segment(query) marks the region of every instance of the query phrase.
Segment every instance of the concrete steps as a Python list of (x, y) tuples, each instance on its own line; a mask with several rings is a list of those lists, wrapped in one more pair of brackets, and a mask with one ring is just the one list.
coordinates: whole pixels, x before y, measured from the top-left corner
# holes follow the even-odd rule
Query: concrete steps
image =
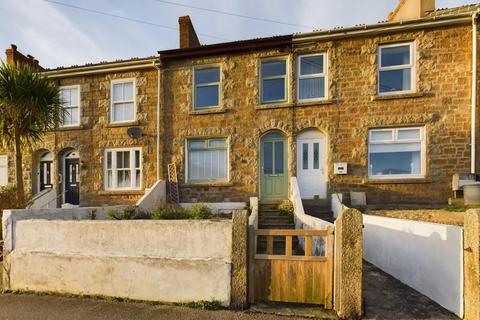
[(311, 216), (333, 223), (335, 219), (333, 215), (330, 202), (326, 199), (318, 199), (306, 200), (302, 200), (305, 213)]

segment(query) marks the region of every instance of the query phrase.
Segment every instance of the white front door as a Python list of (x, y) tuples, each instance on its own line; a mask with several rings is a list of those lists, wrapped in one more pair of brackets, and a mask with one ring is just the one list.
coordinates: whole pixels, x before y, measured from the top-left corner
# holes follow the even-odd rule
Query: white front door
[(302, 133), (297, 137), (297, 179), (300, 191), (300, 194), (303, 199), (311, 199), (318, 197), (325, 200), (327, 196), (326, 175), (326, 140), (324, 135), (320, 132), (316, 130), (310, 130)]

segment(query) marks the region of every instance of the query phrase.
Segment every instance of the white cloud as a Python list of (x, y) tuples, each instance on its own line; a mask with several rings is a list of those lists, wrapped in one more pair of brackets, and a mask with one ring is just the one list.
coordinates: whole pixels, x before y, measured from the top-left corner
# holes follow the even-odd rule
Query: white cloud
[(91, 61), (97, 61), (102, 59), (107, 55), (92, 38), (75, 25), (56, 8), (44, 1), (34, 0), (24, 0), (20, 1), (8, 0), (0, 0), (0, 19), (5, 27), (9, 31), (0, 36), (0, 43), (5, 46), (11, 43), (15, 43), (23, 53), (30, 53), (39, 60), (42, 66), (53, 67), (63, 65), (68, 65), (79, 64)]

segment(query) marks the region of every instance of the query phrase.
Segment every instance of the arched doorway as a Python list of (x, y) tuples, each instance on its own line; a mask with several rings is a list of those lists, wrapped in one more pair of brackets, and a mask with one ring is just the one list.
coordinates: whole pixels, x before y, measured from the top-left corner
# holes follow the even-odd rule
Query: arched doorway
[(314, 129), (310, 129), (303, 132), (297, 136), (297, 179), (301, 197), (304, 199), (312, 199), (317, 197), (325, 200), (327, 196), (327, 188), (326, 179), (327, 175), (326, 164), (327, 157), (326, 138), (324, 134), (319, 131)]
[(75, 205), (79, 205), (80, 191), (80, 178), (79, 180), (80, 172), (80, 166), (79, 168), (80, 157), (78, 152), (74, 150), (70, 150), (65, 153), (62, 159), (63, 165), (63, 175), (64, 195), (63, 199), (65, 204)]
[(288, 195), (288, 147), (286, 135), (278, 131), (274, 131), (266, 134), (261, 138), (260, 151), (260, 197), (263, 199), (287, 199)]

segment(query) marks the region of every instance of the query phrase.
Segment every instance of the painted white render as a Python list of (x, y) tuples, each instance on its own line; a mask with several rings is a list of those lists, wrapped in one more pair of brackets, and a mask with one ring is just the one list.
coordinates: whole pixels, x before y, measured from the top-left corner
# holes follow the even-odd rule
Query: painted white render
[(364, 259), (411, 287), (435, 301), (461, 318), (463, 314), (463, 228), (455, 226), (367, 215), (363, 215), (364, 231), (364, 242), (363, 247)]
[[(232, 220), (178, 220), (174, 221), (134, 220), (84, 220), (52, 220), (14, 219), (17, 212), (13, 211), (8, 212), (4, 224), (8, 240), (6, 244), (5, 259), (8, 270), (4, 274), (4, 285), (7, 290), (28, 290), (79, 294), (100, 295), (133, 299), (169, 302), (187, 302), (203, 300), (217, 300), (227, 307), (230, 303), (231, 290), (232, 236)], [(83, 209), (69, 209), (74, 211)]]

